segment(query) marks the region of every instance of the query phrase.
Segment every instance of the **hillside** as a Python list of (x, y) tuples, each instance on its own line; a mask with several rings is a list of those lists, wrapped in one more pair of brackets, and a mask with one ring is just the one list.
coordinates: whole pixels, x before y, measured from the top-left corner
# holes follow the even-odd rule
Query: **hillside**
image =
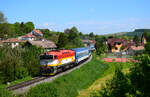
[(143, 33), (146, 32), (150, 33), (150, 29), (136, 29), (132, 32), (121, 32), (112, 34), (108, 34), (105, 36), (131, 36), (131, 37), (136, 35), (141, 36), (142, 36)]

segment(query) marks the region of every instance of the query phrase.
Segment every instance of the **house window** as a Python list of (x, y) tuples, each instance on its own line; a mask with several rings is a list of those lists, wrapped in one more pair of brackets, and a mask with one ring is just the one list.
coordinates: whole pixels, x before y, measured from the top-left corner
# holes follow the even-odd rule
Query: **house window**
[(119, 43), (118, 41), (118, 45), (121, 45), (120, 41)]

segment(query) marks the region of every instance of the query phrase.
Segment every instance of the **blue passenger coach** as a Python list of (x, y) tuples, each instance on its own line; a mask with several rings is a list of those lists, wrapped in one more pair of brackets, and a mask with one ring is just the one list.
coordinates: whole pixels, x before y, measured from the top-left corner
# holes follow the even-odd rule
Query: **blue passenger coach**
[(76, 63), (78, 63), (90, 57), (91, 53), (89, 49), (90, 48), (73, 48), (75, 49), (71, 49), (75, 51), (75, 57)]

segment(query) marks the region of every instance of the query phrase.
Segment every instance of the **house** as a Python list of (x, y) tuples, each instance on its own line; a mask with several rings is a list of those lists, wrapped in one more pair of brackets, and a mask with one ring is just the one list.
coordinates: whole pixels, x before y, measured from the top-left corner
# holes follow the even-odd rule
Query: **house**
[(3, 41), (1, 39), (0, 41), (0, 46), (4, 45), (3, 44)]
[(90, 46), (90, 45), (94, 46), (96, 42), (95, 40), (90, 40), (86, 39), (88, 40), (82, 40), (83, 43), (85, 47)]
[(6, 40), (3, 40), (3, 44), (6, 44), (11, 46), (11, 48), (13, 48), (20, 45), (21, 43), (25, 43), (27, 41), (23, 40), (20, 40), (16, 38), (10, 38)]
[(42, 32), (39, 31), (41, 30), (34, 29), (34, 30), (30, 32), (30, 34), (35, 35), (37, 37), (42, 37), (43, 36)]
[(126, 50), (127, 48), (127, 46), (128, 42), (124, 39), (114, 38), (109, 39), (107, 41), (108, 49), (112, 52), (120, 52), (122, 50)]
[(21, 37), (22, 40), (32, 40), (30, 41), (36, 40), (36, 37), (34, 35), (30, 34), (27, 34)]
[(146, 44), (147, 42), (145, 37), (144, 36), (143, 34), (141, 38), (141, 43), (142, 43)]
[(55, 43), (49, 40), (45, 40), (47, 41), (28, 41), (24, 44), (29, 46), (30, 46), (30, 45), (44, 48), (46, 51), (53, 50), (51, 49), (56, 49), (57, 47)]

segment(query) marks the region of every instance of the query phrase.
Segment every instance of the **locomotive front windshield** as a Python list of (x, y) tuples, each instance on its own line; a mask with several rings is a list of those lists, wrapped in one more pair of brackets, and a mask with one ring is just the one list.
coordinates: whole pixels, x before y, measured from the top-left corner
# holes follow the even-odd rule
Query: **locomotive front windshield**
[(40, 60), (45, 59), (53, 59), (53, 55), (41, 55), (40, 58)]

